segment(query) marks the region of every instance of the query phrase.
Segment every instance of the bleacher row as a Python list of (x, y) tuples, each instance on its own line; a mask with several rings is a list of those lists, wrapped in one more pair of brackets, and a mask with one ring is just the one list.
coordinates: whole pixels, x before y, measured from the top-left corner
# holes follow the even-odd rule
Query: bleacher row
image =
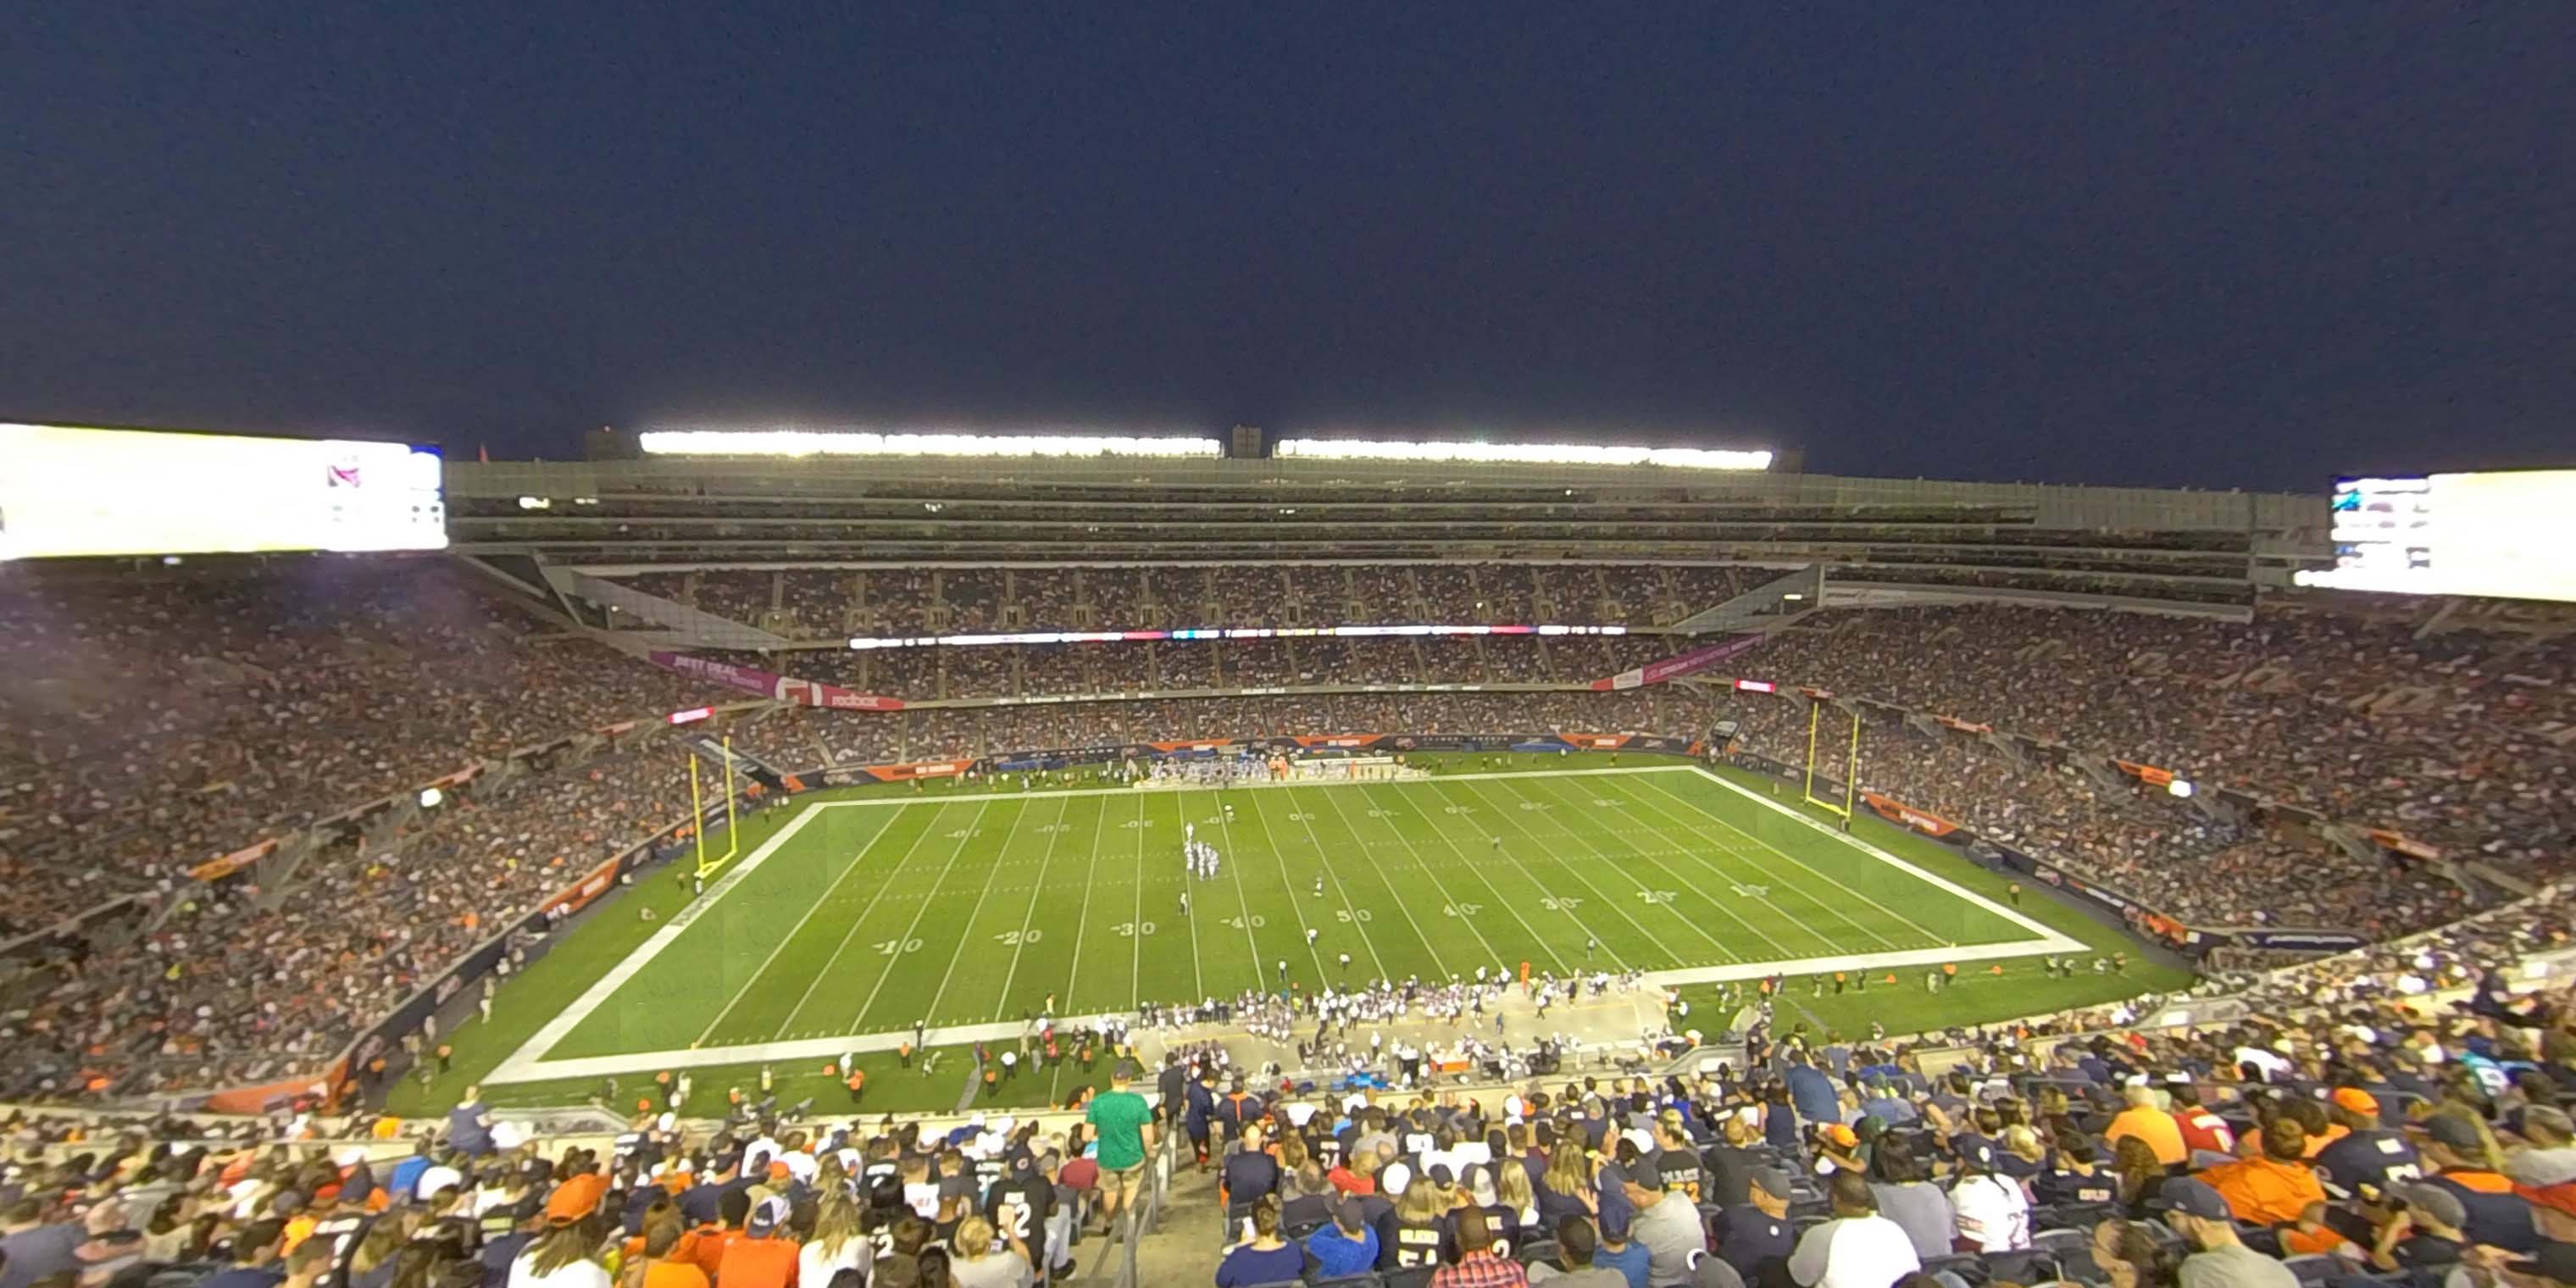
[(1716, 565), (1545, 565), (1490, 563), (1355, 563), (1288, 565), (1109, 565), (1061, 567), (715, 568), (637, 574), (616, 578), (633, 588), (733, 620), (797, 638), (1051, 630), (1164, 629), (1201, 626), (1310, 626), (1384, 624), (1658, 624), (1716, 605), (1771, 576), (1763, 570)]

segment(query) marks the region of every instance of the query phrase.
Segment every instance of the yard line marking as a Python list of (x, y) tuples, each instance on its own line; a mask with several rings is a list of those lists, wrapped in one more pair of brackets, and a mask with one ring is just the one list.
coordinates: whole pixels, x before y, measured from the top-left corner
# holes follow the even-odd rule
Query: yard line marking
[[(1606, 906), (1615, 912), (1641, 934), (1671, 961), (1678, 963), (1688, 960), (1685, 955), (1675, 952), (1634, 917), (1629, 914), (1619, 901), (1613, 899), (1584, 876), (1580, 868), (1570, 862), (1556, 860), (1560, 869), (1571, 875)], [(1515, 818), (1509, 820), (1513, 827), (1529, 839), (1543, 845), (1547, 843)], [(1629, 873), (1615, 865), (1610, 865), (1636, 884), (1637, 891), (1642, 892), (1649, 888)], [(1625, 968), (1627, 964), (1611, 946), (1603, 943), (1603, 949), (1610, 951), (1614, 961)], [(1670, 914), (1680, 917), (1679, 911), (1668, 905), (1662, 905)], [(1597, 940), (1598, 936), (1587, 933), (1587, 937)], [(1687, 918), (1682, 918), (1686, 925), (1690, 924)], [(1725, 953), (1721, 945), (1720, 952)]]
[[(932, 1003), (935, 1012), (944, 1003), (946, 990), (953, 977), (957, 964), (970, 952), (969, 937), (973, 930), (975, 919), (990, 896), (994, 878), (998, 875), (1001, 865), (998, 861), (988, 866), (984, 884), (964, 923), (959, 929), (958, 942)], [(1015, 813), (1000, 846), (993, 852), (996, 858), (1007, 853), (1019, 826), (1030, 810), (1022, 803)], [(964, 843), (972, 843), (979, 829), (970, 825)]]
[[(823, 980), (832, 975), (831, 967), (837, 963), (838, 958), (846, 949), (866, 917), (883, 897), (887, 889), (894, 884), (890, 879), (879, 885), (875, 893), (850, 922), (849, 926), (832, 955), (826, 958), (821, 969), (816, 970), (813, 979), (781, 1025), (779, 1036), (783, 1036), (786, 1026), (793, 1023), (804, 1007), (811, 999)], [(918, 848), (921, 840), (928, 835), (936, 820), (932, 824), (923, 828), (906, 848), (904, 854), (888, 872), (889, 878), (894, 871), (898, 871)], [(808, 913), (808, 918), (821, 908), (823, 902), (828, 900), (839, 885), (837, 880), (833, 885)], [(699, 1036), (702, 1043), (715, 1026), (711, 1022), (708, 1032)], [(855, 871), (860, 864), (855, 859), (849, 871)], [(863, 860), (867, 852), (863, 849), (858, 859)], [(782, 940), (779, 946), (783, 948), (786, 941)], [(873, 837), (869, 848), (873, 848)], [(880, 829), (879, 838), (884, 833)]]
[[(1510, 963), (1506, 956), (1497, 952), (1475, 924), (1477, 919), (1460, 913), (1456, 919), (1466, 924), (1485, 951), (1488, 960), (1495, 963), (1498, 969), (1508, 972)], [(1361, 838), (1360, 830), (1349, 822), (1347, 812), (1339, 805), (1337, 795), (1327, 792), (1327, 799), (1332, 805), (1338, 818), (1355, 839)], [(1456, 897), (1449, 892), (1445, 882), (1441, 881), (1437, 872), (1431, 872), (1432, 883), (1452, 908), (1456, 906)], [(1397, 894), (1397, 901), (1402, 904), (1402, 896)], [(1423, 865), (1425, 870), (1429, 871), (1428, 865)], [(1510, 906), (1506, 899), (1505, 906)]]
[[(847, 1027), (854, 1031), (860, 1025), (887, 982), (898, 972), (893, 968), (901, 962), (903, 944), (908, 943), (934, 899), (926, 896), (897, 942), (898, 952), (886, 970), (881, 973), (862, 1005)], [(966, 835), (962, 838), (939, 874), (927, 887), (929, 894), (934, 895), (974, 835), (991, 803), (988, 799), (978, 804), (976, 812), (964, 830)]]
[[(1235, 864), (1234, 882), (1238, 895), (1240, 929), (1244, 930), (1250, 950), (1250, 962), (1256, 992), (1262, 990), (1268, 977), (1264, 974), (1261, 953), (1252, 925), (1254, 911), (1242, 879), (1241, 864)], [(1231, 822), (1224, 808), (1225, 802), (1219, 799), (1219, 831), (1225, 837), (1227, 849), (1232, 849)], [(1283, 882), (1286, 876), (1283, 858), (1279, 855), (1274, 844), (1270, 848), (1275, 859), (1282, 863)], [(1261, 812), (1256, 805), (1253, 810), (1257, 815)]]
[[(1434, 834), (1461, 860), (1461, 865), (1474, 875), (1513, 917), (1517, 920), (1552, 961), (1559, 971), (1566, 970), (1566, 963), (1545, 936), (1539, 934), (1518, 910), (1517, 901), (1503, 894), (1481, 871), (1478, 866), (1430, 814), (1408, 800), (1405, 804), (1429, 825)], [(1547, 897), (1547, 887), (1523, 866), (1520, 870), (1543, 895)], [(1517, 866), (1517, 859), (1506, 858)], [(1426, 863), (1421, 865), (1427, 869), (1433, 865)], [(1400, 799), (1404, 793), (1394, 793)]]
[[(1203, 998), (1207, 996), (1205, 989), (1203, 967), (1199, 950), (1196, 917), (1198, 901), (1186, 899), (1187, 883), (1195, 882), (1195, 872), (1189, 865), (1185, 854), (1184, 887), (1187, 912), (1185, 918), (1190, 938), (1190, 956), (1193, 969), (1194, 997)], [(1185, 795), (1175, 812), (1187, 828), (1189, 822), (1187, 800)], [(1137, 985), (1141, 991), (1141, 971)]]
[(1087, 924), (1088, 903), (1097, 869), (1101, 838), (1107, 812), (1106, 805), (1095, 818), (1095, 830), (1086, 871), (1083, 896), (1076, 920), (1077, 934), (1072, 961), (1069, 965), (1064, 997), (1068, 1007), (1075, 1004), (1078, 971)]
[[(1447, 979), (1459, 978), (1441, 958), (1430, 936), (1423, 932), (1405, 900), (1398, 896), (1394, 900), (1398, 908), (1424, 945), (1431, 958), (1434, 969)], [(1338, 871), (1330, 862), (1327, 851), (1310, 822), (1304, 822), (1301, 817), (1301, 822), (1318, 851), (1318, 855), (1328, 876), (1340, 887), (1341, 881)], [(1292, 812), (1302, 816), (1312, 812), (1301, 809)], [(1371, 958), (1377, 959), (1373, 949)], [(1317, 965), (1320, 971), (1320, 958)], [(1390, 886), (1389, 893), (1394, 894)]]
[(1131, 964), (1131, 990), (1130, 1011), (1136, 1010), (1141, 999), (1141, 951), (1143, 937), (1144, 838), (1148, 829), (1146, 825), (1146, 796), (1141, 791), (1138, 795), (1139, 812), (1134, 826), (1137, 834), (1136, 869), (1136, 893), (1132, 939), (1134, 943)]
[[(1253, 811), (1262, 828), (1267, 845), (1280, 865), (1283, 882), (1288, 888), (1288, 895), (1293, 908), (1295, 895), (1292, 878), (1287, 873), (1284, 853), (1269, 825), (1266, 811), (1256, 806)], [(1358, 932), (1380, 979), (1389, 979), (1384, 964), (1364, 926), (1357, 920), (1355, 910), (1353, 925)], [(1350, 902), (1336, 872), (1326, 863), (1324, 872), (1347, 908), (1355, 907)], [(1308, 944), (1309, 953), (1317, 973), (1318, 983), (1331, 977), (1325, 972), (1319, 948)], [(1257, 980), (1267, 980), (1267, 976), (1260, 974), (1261, 964), (1257, 950), (1254, 962)], [(1303, 813), (1294, 807), (1294, 800), (1292, 796), (1290, 813)], [(1298, 912), (1302, 934), (1302, 912)], [(1247, 904), (1246, 919), (1249, 924), (1249, 908)]]
[[(1751, 864), (1757, 874), (1767, 874), (1758, 856), (1739, 849), (1718, 837), (1691, 826), (1686, 820), (1654, 803), (1641, 794), (1631, 796), (1656, 814), (1682, 827), (1685, 835), (1713, 843), (1716, 849)], [(1809, 901), (1888, 948), (1900, 947), (1897, 941), (1872, 927), (1860, 923), (1836, 901), (1820, 898), (1804, 884), (1791, 879), (1790, 888), (1799, 890)], [(1746, 884), (1723, 869), (1712, 859), (1696, 853), (1685, 843), (1682, 852), (1732, 884)], [(1766, 895), (1756, 897), (1786, 918), (1801, 925), (1808, 924), (1790, 915)], [(1674, 838), (1660, 827), (1652, 829), (1669, 840)], [(1936, 936), (1934, 943), (1945, 942)], [(1679, 798), (1678, 793), (1665, 793)]]
[[(704, 1042), (741, 999), (750, 993), (780, 954), (802, 928), (822, 908), (823, 900), (816, 900), (783, 937), (779, 939), (761, 965), (729, 999), (698, 1037), (697, 1042)], [(827, 898), (831, 890), (858, 868), (858, 862), (855, 858), (850, 867), (841, 874), (825, 892)], [(882, 828), (871, 839), (870, 846), (862, 849), (861, 858), (883, 832)], [(705, 910), (712, 912), (715, 906), (710, 902)]]
[[(1946, 943), (1945, 938), (1904, 914), (1848, 886), (1830, 874), (1817, 869), (1691, 800), (1658, 784), (1652, 784), (1655, 788), (1721, 824), (1729, 830), (1786, 859), (1796, 866), (1816, 875), (1855, 898), (1922, 932), (1935, 945)], [(1874, 936), (1892, 947), (1894, 943), (1882, 936)], [(1759, 800), (1758, 796), (1745, 792), (1749, 798)]]
[[(1765, 941), (1776, 953), (1788, 954), (1790, 949), (1721, 899), (1717, 893), (1702, 888), (1688, 875), (1658, 858), (1654, 849), (1622, 841), (1631, 853), (1643, 859), (1712, 906), (1721, 914)], [(1607, 858), (1612, 857), (1588, 836), (1560, 823), (1559, 827), (1580, 839), (1597, 854)], [(1827, 957), (1842, 951), (1842, 946), (1811, 928), (1808, 932), (1820, 941)], [(1641, 829), (1621, 829), (1619, 834), (1630, 835), (1638, 833)], [(1512, 784), (1509, 790), (1522, 795), (1521, 784)], [(1803, 927), (1803, 923), (1782, 913), (1783, 918)], [(1729, 886), (1739, 886), (1741, 882), (1727, 878)], [(1773, 912), (1781, 911), (1773, 904)]]
[[(1046, 887), (1044, 876), (1046, 866), (1042, 864), (1039, 879), (1031, 886), (1031, 899), (1024, 913), (1019, 941), (1015, 943), (1011, 963), (1006, 975), (996, 1016), (997, 1021), (1007, 1018), (1008, 999), (1021, 957), (1025, 951), (1028, 933), (1040, 895)], [(1062, 831), (1063, 820), (1070, 808), (1070, 801), (1060, 804), (1059, 814), (1052, 824), (1058, 830), (1048, 833), (1047, 864), (1051, 864), (1053, 853)]]
[(1725, 789), (1789, 817), (1809, 829), (1839, 839), (1844, 844), (1880, 862), (1955, 895), (2008, 920), (2041, 937), (2048, 949), (2063, 951), (2084, 950), (2086, 946), (2014, 909), (2008, 909), (1929, 870), (1913, 865), (1874, 844), (1851, 835), (1839, 833), (1814, 818), (1777, 801), (1770, 800), (1702, 766), (1688, 766), (1688, 770)]

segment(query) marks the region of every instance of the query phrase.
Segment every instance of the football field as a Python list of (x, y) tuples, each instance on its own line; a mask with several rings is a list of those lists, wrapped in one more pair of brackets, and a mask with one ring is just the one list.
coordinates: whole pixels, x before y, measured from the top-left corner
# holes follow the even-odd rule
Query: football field
[[(918, 795), (799, 798), (693, 901), (666, 917), (502, 1060), (485, 1081), (507, 1083), (887, 1051), (925, 1023), (930, 1045), (1017, 1036), (1023, 1016), (1050, 1012), (1062, 1023), (1254, 989), (1322, 985), (1390, 979), (1634, 969), (1672, 986), (1849, 968), (1901, 970), (2079, 949), (2079, 941), (1919, 864), (1907, 862), (1741, 781), (1681, 763), (1610, 768), (1584, 767), (1453, 773), (1404, 783), (1259, 784), (1221, 790), (1102, 787), (1047, 791), (978, 784)], [(1191, 835), (1223, 856), (1214, 879), (1191, 877), (1180, 854)]]

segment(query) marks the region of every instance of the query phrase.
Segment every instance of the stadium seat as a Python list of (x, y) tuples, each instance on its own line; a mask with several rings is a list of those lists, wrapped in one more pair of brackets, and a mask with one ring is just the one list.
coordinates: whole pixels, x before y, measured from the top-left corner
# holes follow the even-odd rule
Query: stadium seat
[(1393, 1270), (1381, 1273), (1377, 1278), (1383, 1288), (1426, 1288), (1437, 1269), (1433, 1266), (1421, 1266)]
[(2339, 1258), (2325, 1254), (2303, 1254), (2283, 1259), (2283, 1264), (2304, 1284), (2322, 1284), (2351, 1267)]
[(1364, 1272), (1356, 1274), (1308, 1281), (1308, 1288), (1378, 1288), (1382, 1281), (1375, 1272)]
[(1524, 1267), (1543, 1263), (1555, 1264), (1561, 1253), (1560, 1245), (1552, 1238), (1543, 1238), (1528, 1242), (1516, 1249), (1515, 1257)]

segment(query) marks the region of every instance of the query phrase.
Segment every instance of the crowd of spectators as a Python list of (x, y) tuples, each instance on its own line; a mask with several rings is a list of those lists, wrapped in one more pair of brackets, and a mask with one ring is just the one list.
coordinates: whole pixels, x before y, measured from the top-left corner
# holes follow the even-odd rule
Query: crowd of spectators
[(788, 769), (974, 758), (1020, 751), (1093, 747), (1178, 739), (1239, 738), (1325, 733), (1470, 733), (1550, 731), (1694, 735), (1706, 731), (1717, 707), (1687, 688), (1664, 687), (1601, 693), (1586, 692), (1290, 694), (1235, 698), (1156, 699), (958, 708), (918, 708), (861, 717), (842, 712), (791, 710), (733, 726), (736, 745)]
[[(2340, 928), (2380, 937), (2453, 919), (2468, 909), (2461, 889), (2414, 859), (2356, 857), (2309, 830), (2227, 822), (2136, 778), (2086, 774), (2049, 748), (2026, 748), (2017, 758), (1977, 735), (1937, 727), (1928, 732), (1890, 723), (1874, 714), (1865, 719), (1858, 751), (1865, 787), (2113, 887), (2176, 919), (2197, 926), (2261, 925)], [(1744, 749), (1788, 763), (1804, 763), (1808, 704), (1796, 697), (1744, 695), (1727, 707)], [(1847, 754), (1848, 715), (1835, 709), (1825, 715), (1818, 770), (1838, 779)]]
[[(1897, 1041), (1836, 1042), (1761, 1014), (1743, 1060), (1654, 1076), (1546, 1075), (1473, 1090), (1369, 1090), (1249, 1081), (1198, 1046), (1150, 1072), (1123, 1067), (1068, 1120), (973, 1119), (945, 1131), (917, 1121), (816, 1119), (746, 1100), (717, 1122), (682, 1120), (649, 1102), (608, 1149), (530, 1138), (468, 1093), (404, 1158), (296, 1140), (306, 1119), (272, 1133), (147, 1120), (13, 1119), (1, 1249), (11, 1280), (36, 1287), (384, 1283), (430, 1288), (644, 1284), (724, 1288), (1062, 1282), (1084, 1269), (1167, 1144), (1183, 1185), (1213, 1186), (1227, 1213), (1209, 1281), (1222, 1288), (1359, 1274), (1377, 1283), (1960, 1288), (1967, 1284), (2556, 1288), (2576, 1282), (2576, 996), (2543, 974), (2536, 989), (2508, 981), (2529, 955), (2568, 947), (2570, 904), (2558, 889), (2426, 936), (2226, 984), (2245, 1017), (2174, 1028), (2101, 1027), (2090, 1013)], [(1169, 1223), (1156, 1239), (1208, 1240), (1195, 1222)]]
[(833, 639), (853, 632), (892, 635), (1010, 630), (1149, 629), (1194, 626), (1301, 626), (1391, 624), (1660, 624), (1715, 606), (1772, 575), (1764, 570), (1725, 566), (1463, 563), (1082, 565), (1058, 567), (822, 568), (709, 568), (683, 574), (647, 573), (620, 578), (631, 586), (753, 625), (768, 623), (773, 606), (785, 610), (787, 633), (807, 639)]
[(148, 905), (161, 916), (92, 926), (84, 937), (25, 956), (10, 984), (20, 1004), (0, 1026), (11, 1056), (0, 1070), (0, 1096), (128, 1094), (296, 1077), (318, 1068), (371, 1024), (472, 950), (580, 881), (593, 867), (681, 821), (687, 811), (683, 756), (666, 732), (636, 733), (580, 762), (463, 786), (404, 825), (372, 828), (321, 846), (274, 887), (262, 887), (259, 867), (208, 884), (188, 880)]
[(2576, 637), (2466, 630), (2421, 635), (2417, 617), (2283, 609), (2241, 623), (2121, 613), (2023, 609), (1984, 605), (1826, 615), (1776, 635), (1743, 664), (1756, 674), (1933, 711), (2166, 769), (2204, 787), (2230, 787), (2353, 824), (2392, 829), (2455, 858), (2485, 858), (2510, 872), (2561, 872), (2576, 834), (2576, 758), (2567, 739), (2576, 725)]
[(167, 891), (194, 865), (523, 746), (707, 700), (710, 691), (494, 605), (447, 567), (410, 561), (315, 559), (237, 569), (0, 570), (0, 774), (0, 870), (15, 894), (0, 916), (0, 940), (41, 928), (119, 894)]

